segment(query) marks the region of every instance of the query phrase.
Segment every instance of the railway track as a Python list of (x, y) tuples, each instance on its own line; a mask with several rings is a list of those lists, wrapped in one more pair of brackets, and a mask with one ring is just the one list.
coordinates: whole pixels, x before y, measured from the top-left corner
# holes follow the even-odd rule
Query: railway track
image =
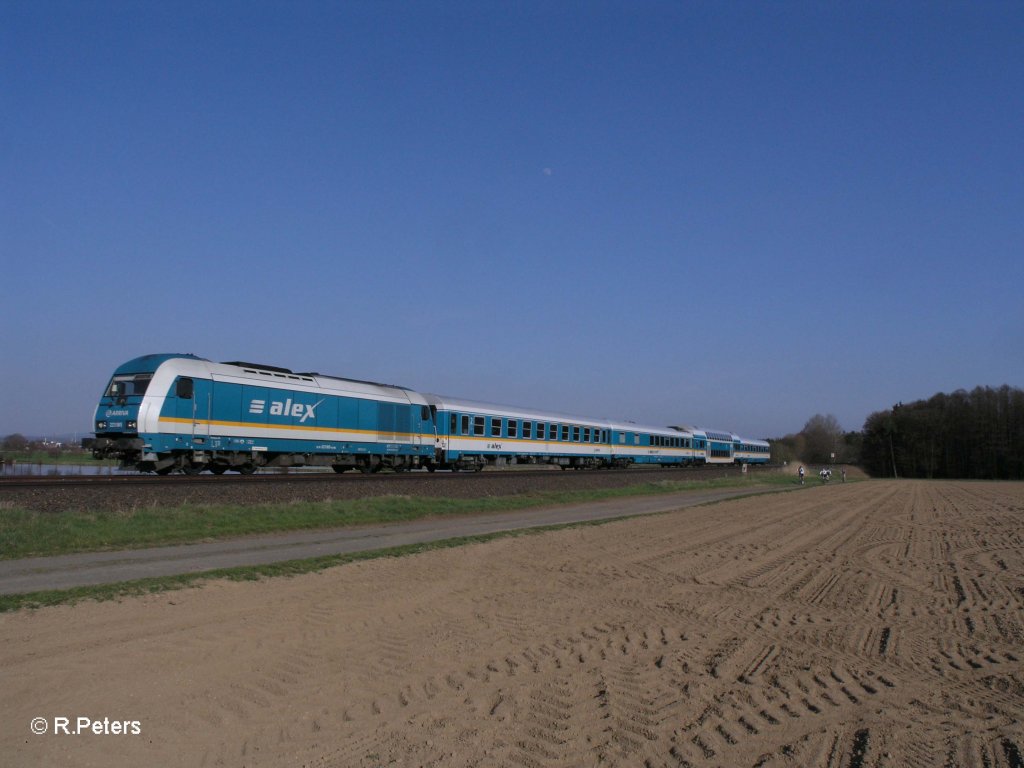
[[(398, 483), (411, 483), (422, 482), (428, 479), (469, 483), (485, 481), (490, 482), (500, 478), (521, 480), (539, 477), (559, 476), (564, 474), (550, 469), (531, 469), (527, 470), (493, 470), (476, 473), (439, 471), (435, 473), (420, 471), (397, 473), (384, 472), (370, 475), (355, 473), (337, 474), (330, 472), (274, 473), (247, 475), (172, 475), (162, 476), (149, 474), (36, 476), (26, 475), (0, 477), (0, 490), (21, 488), (44, 489), (42, 488), (157, 486), (207, 486), (216, 487), (259, 484), (274, 485), (330, 481), (340, 483), (377, 483), (383, 481)], [(708, 465), (703, 467), (687, 467), (675, 472), (656, 467), (645, 468), (567, 471), (566, 476), (585, 474), (590, 477), (634, 477), (653, 476), (666, 479), (673, 478), (720, 476), (740, 473), (740, 467)], [(751, 467), (750, 472), (763, 471), (765, 468)]]

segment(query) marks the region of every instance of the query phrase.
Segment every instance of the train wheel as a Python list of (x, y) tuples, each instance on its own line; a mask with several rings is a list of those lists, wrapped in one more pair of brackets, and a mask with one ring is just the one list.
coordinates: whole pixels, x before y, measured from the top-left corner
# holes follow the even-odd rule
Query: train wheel
[(227, 471), (227, 467), (223, 465), (217, 465), (209, 467), (209, 468), (212, 473), (216, 475), (222, 475)]
[(170, 474), (173, 468), (174, 467), (168, 466), (155, 470), (155, 474), (162, 476), (166, 476)]
[(250, 475), (254, 474), (256, 470), (256, 466), (250, 462), (245, 464), (241, 465), (236, 468), (239, 473), (243, 475)]
[(333, 472), (340, 474), (346, 471), (347, 467), (340, 465), (332, 465)]
[(426, 468), (429, 473), (434, 473), (436, 470), (436, 465), (432, 464), (426, 464)]
[(187, 463), (182, 466), (182, 472), (187, 475), (192, 476), (198, 475), (205, 469), (205, 465), (198, 465)]

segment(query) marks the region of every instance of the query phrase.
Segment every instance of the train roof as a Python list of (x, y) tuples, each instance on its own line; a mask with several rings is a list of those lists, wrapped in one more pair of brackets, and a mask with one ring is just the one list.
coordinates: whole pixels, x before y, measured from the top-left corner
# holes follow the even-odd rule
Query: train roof
[(219, 363), (190, 354), (155, 354), (143, 356), (129, 361), (116, 368), (115, 375), (164, 372), (169, 376), (208, 376), (281, 389), (307, 389), (332, 391), (336, 394), (361, 398), (378, 398), (421, 405), (425, 404), (421, 394), (408, 388), (349, 378), (325, 376), (320, 374), (303, 372), (294, 372), (286, 368), (236, 361)]
[(425, 397), (430, 404), (434, 405), (440, 410), (454, 410), (475, 413), (499, 415), (508, 418), (522, 418), (533, 420), (551, 422), (567, 422), (607, 426), (609, 422), (604, 419), (498, 404), (441, 395), (426, 392)]
[(629, 421), (614, 421), (609, 424), (613, 430), (619, 431), (638, 432), (665, 435), (665, 436), (676, 437), (681, 435), (686, 436), (692, 436), (692, 433), (675, 427), (640, 424)]
[(191, 353), (160, 353), (144, 355), (130, 360), (117, 367), (113, 375), (119, 375), (145, 373), (153, 373), (163, 363), (172, 359), (181, 359), (210, 362)]
[(248, 372), (258, 373), (262, 371), (286, 375), (291, 377), (325, 379), (341, 381), (393, 389), (410, 390), (410, 388), (404, 386), (338, 376), (327, 375), (316, 372), (295, 372), (289, 369), (281, 367), (237, 361), (220, 363), (224, 365), (239, 367)]

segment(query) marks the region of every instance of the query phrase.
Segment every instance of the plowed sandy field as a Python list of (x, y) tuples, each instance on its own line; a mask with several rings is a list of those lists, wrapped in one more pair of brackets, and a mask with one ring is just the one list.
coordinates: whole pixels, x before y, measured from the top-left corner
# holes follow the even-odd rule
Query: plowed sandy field
[[(733, 501), (661, 515), (339, 567), (314, 575), (255, 583), (224, 583), (116, 603), (93, 603), (0, 616), (0, 763), (15, 766), (597, 766), (1022, 766), (1024, 744), (1024, 485), (899, 481), (835, 485)], [(54, 717), (139, 721), (140, 735), (53, 735)], [(32, 735), (30, 721), (45, 717), (47, 734)]]

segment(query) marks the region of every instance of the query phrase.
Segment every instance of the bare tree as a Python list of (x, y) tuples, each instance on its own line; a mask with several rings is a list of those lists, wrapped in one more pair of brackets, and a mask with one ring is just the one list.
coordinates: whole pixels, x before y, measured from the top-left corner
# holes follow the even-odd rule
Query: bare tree
[(842, 428), (834, 415), (828, 415), (816, 414), (807, 421), (801, 433), (804, 437), (805, 445), (803, 459), (809, 463), (829, 463), (832, 459), (834, 454), (839, 453), (841, 448), (844, 444), (844, 436)]

